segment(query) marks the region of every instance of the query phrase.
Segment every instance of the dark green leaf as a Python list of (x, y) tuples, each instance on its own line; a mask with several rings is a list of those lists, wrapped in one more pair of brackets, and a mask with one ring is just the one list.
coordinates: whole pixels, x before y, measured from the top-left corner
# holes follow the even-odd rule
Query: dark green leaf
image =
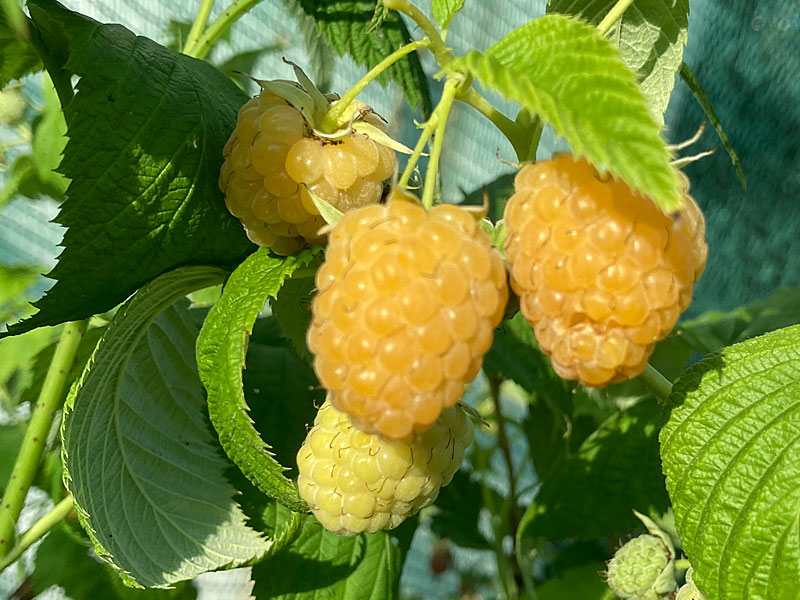
[[(20, 78), (32, 72), (40, 70), (42, 66), (41, 60), (30, 44), (25, 40), (19, 38), (12, 22), (3, 9), (0, 13), (0, 89), (6, 86), (9, 81)], [(24, 21), (27, 27), (27, 19), (23, 17)]]
[(667, 484), (675, 515), (675, 524), (695, 573), (695, 582), (706, 597), (720, 600), (797, 599), (800, 531), (800, 464), (797, 459), (800, 452), (800, 326), (792, 326), (727, 348), (691, 367), (675, 385), (668, 401), (672, 409), (661, 435), (661, 451)]
[(250, 415), (261, 437), (268, 441), (277, 461), (293, 470), (290, 477), (296, 476), (296, 455), (307, 433), (307, 427), (313, 424), (317, 409), (325, 401), (325, 391), (321, 388), (311, 367), (297, 356), (293, 349), (288, 346), (273, 318), (257, 320), (256, 329), (266, 329), (265, 325), (271, 325), (269, 336), (262, 332), (254, 334), (248, 349), (246, 362), (247, 366), (243, 373), (244, 394), (250, 408)]
[[(335, 0), (324, 2), (313, 0), (298, 0), (304, 11), (314, 19), (318, 29), (333, 49), (341, 55), (348, 54), (360, 65), (371, 69), (392, 52), (411, 40), (409, 32), (397, 13), (389, 11), (384, 15), (378, 29), (368, 34), (367, 28), (376, 10), (376, 2), (369, 0)], [(392, 79), (401, 86), (412, 108), (421, 108), (423, 115), (427, 116), (433, 111), (426, 77), (416, 54), (412, 53), (389, 68), (378, 80), (384, 83)]]
[(704, 89), (691, 69), (684, 63), (682, 63), (679, 71), (681, 78), (687, 85), (701, 108), (708, 118), (727, 152), (737, 172), (738, 177), (743, 188), (746, 189), (746, 177), (741, 162), (720, 121)]
[(299, 536), (290, 546), (253, 567), (252, 577), (255, 582), (253, 594), (257, 599), (310, 600), (390, 600), (397, 598), (402, 555), (399, 545), (393, 541), (390, 533), (363, 534), (355, 537), (345, 537), (326, 531), (311, 516), (306, 516)]
[(315, 284), (314, 278), (306, 275), (302, 277), (294, 277), (286, 281), (275, 299), (271, 301), (271, 308), (285, 337), (290, 340), (299, 356), (311, 364), (313, 358), (306, 344), (306, 334), (311, 321), (311, 306), (312, 296)]
[(187, 267), (161, 276), (140, 290), (117, 314), (105, 331), (89, 365), (67, 399), (62, 430), (65, 481), (98, 554), (119, 569), (128, 583), (163, 588), (207, 571), (238, 566), (264, 555), (270, 543), (245, 524), (245, 516), (233, 499), (235, 491), (222, 474), (230, 464), (222, 458), (206, 420), (204, 392), (196, 370), (194, 351), (198, 331), (183, 297), (189, 292), (221, 281), (224, 271), (210, 267)]
[(604, 563), (592, 563), (565, 570), (558, 579), (552, 579), (535, 588), (537, 600), (613, 600), (614, 598), (602, 576), (602, 572), (607, 569)]
[(253, 249), (240, 224), (226, 209), (217, 182), (223, 147), (246, 96), (230, 79), (205, 62), (175, 53), (118, 25), (103, 25), (65, 9), (53, 0), (30, 0), (29, 8), (50, 56), (65, 59), (69, 72), (80, 76), (77, 94), (67, 107), (69, 139), (60, 171), (72, 180), (56, 221), (67, 227), (59, 262), (49, 275), (57, 282), (36, 305), (40, 312), (9, 330), (14, 335), (38, 326), (83, 318), (115, 306), (140, 286), (167, 270), (186, 264), (235, 265)]
[(658, 452), (657, 427), (659, 408), (655, 400), (644, 400), (628, 410), (611, 416), (581, 446), (576, 453), (563, 463), (542, 485), (533, 502), (526, 512), (519, 529), (518, 542), (527, 548), (535, 546), (538, 539), (544, 538), (554, 542), (573, 537), (581, 539), (618, 536), (636, 527), (638, 522), (632, 512), (634, 508), (643, 512), (664, 511), (668, 503)]
[(222, 296), (206, 318), (197, 345), (197, 360), (201, 379), (207, 391), (210, 417), (226, 453), (258, 489), (295, 510), (306, 510), (305, 503), (299, 498), (295, 486), (283, 474), (285, 468), (275, 460), (267, 443), (261, 438), (248, 413), (249, 409), (243, 391), (243, 369), (249, 335), (259, 313), (267, 300), (277, 294), (286, 278), (298, 268), (309, 263), (314, 258), (314, 251), (307, 250), (298, 255), (282, 258), (275, 257), (262, 248), (252, 255), (234, 271), (225, 285)]
[(125, 587), (113, 569), (96, 558), (91, 549), (91, 544), (87, 539), (84, 543), (63, 526), (59, 525), (53, 528), (36, 551), (35, 566), (31, 579), (34, 593), (40, 594), (52, 586), (60, 586), (68, 597), (78, 600), (100, 599), (119, 600), (193, 600), (197, 594), (196, 589), (190, 583), (180, 583), (172, 590), (138, 590)]
[(576, 155), (585, 156), (602, 172), (608, 172), (649, 197), (666, 212), (682, 208), (682, 196), (675, 170), (670, 164), (670, 156), (659, 134), (659, 127), (651, 116), (644, 96), (636, 84), (635, 74), (623, 62), (618, 51), (592, 27), (576, 19), (558, 15), (546, 15), (515, 29), (484, 52), (474, 50), (450, 63), (446, 68), (447, 72), (460, 71), (471, 74), (486, 86), (515, 101), (553, 127), (556, 133), (564, 137)]
[(442, 488), (435, 502), (436, 511), (431, 518), (430, 522), (431, 530), (441, 538), (448, 538), (458, 546), (483, 549), (491, 548), (490, 544), (478, 530), (479, 517), (483, 504), (481, 484), (473, 479), (463, 469), (456, 472), (451, 483)]
[[(689, 0), (638, 0), (629, 7), (608, 33), (612, 44), (619, 48), (622, 57), (628, 66), (640, 75), (640, 85), (648, 100), (653, 117), (663, 126), (663, 119), (675, 81), (675, 74), (681, 65), (684, 47), (687, 41)], [(598, 25), (615, 5), (617, 0), (549, 0), (546, 12), (578, 15), (593, 25)]]

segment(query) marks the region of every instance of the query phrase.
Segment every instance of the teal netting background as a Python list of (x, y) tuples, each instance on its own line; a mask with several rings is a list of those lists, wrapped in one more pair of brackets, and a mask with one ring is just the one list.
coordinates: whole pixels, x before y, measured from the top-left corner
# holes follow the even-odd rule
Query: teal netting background
[[(743, 163), (749, 186), (742, 190), (733, 168), (714, 133), (708, 129), (697, 150), (720, 146), (716, 155), (685, 168), (692, 181), (692, 192), (707, 215), (710, 252), (708, 268), (697, 289), (692, 315), (714, 308), (726, 309), (766, 296), (778, 286), (800, 284), (800, 2), (796, 0), (691, 0), (690, 32), (685, 58), (706, 90)], [(511, 169), (495, 159), (495, 152), (512, 161), (513, 151), (491, 124), (466, 106), (454, 107), (442, 164), (444, 200), (454, 202)], [(266, 0), (237, 24), (229, 41), (222, 41), (211, 57), (218, 63), (239, 52), (277, 44), (283, 48), (264, 56), (253, 69), (253, 75), (266, 79), (292, 76), (280, 57), (284, 56), (304, 66), (309, 64), (295, 20), (280, 0)], [(37, 263), (46, 268), (53, 266), (62, 231), (49, 221), (56, 214), (54, 203), (17, 200), (6, 206), (0, 215), (0, 264)], [(176, 2), (169, 0), (62, 0), (68, 7), (105, 22), (119, 22), (137, 33), (164, 43), (169, 40), (169, 21), (192, 21), (198, 1)], [(543, 13), (545, 0), (467, 0), (465, 9), (455, 19), (447, 40), (459, 53), (469, 45), (484, 48), (515, 27)], [(426, 598), (448, 597), (459, 592), (457, 577), (432, 578), (423, 552), (433, 534), (423, 528), (407, 565), (403, 589)], [(403, 97), (396, 87), (369, 86), (362, 98), (392, 122), (394, 132), (408, 145), (414, 144), (414, 115), (404, 107)], [(672, 142), (689, 138), (705, 118), (684, 84), (678, 81), (666, 118), (666, 137)], [(330, 76), (332, 90), (344, 91), (363, 74), (350, 59), (337, 59)], [(468, 569), (486, 568), (491, 562), (467, 553), (455, 556), (456, 563)], [(560, 146), (550, 131), (544, 134), (538, 157), (547, 157)], [(430, 74), (436, 70), (428, 58), (422, 62)], [(35, 79), (25, 87), (33, 95), (37, 94)], [(440, 84), (430, 79), (435, 102)], [(509, 115), (514, 109), (494, 98)]]

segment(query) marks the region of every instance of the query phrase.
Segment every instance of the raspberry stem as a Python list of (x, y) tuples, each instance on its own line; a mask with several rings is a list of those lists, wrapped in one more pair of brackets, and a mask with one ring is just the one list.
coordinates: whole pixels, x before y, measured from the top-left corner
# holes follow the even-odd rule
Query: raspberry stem
[(37, 400), (24, 438), (7, 484), (0, 508), (0, 556), (8, 555), (15, 532), (15, 527), (28, 492), (38, 468), (54, 416), (58, 409), (62, 394), (75, 358), (76, 352), (86, 326), (86, 322), (68, 322), (64, 327)]
[(73, 496), (69, 495), (63, 499), (52, 509), (38, 520), (25, 532), (20, 536), (16, 545), (4, 556), (0, 560), (0, 572), (1, 572), (20, 558), (25, 551), (34, 543), (45, 535), (55, 526), (65, 518), (74, 508)]
[(452, 104), (462, 82), (456, 78), (448, 78), (440, 101), (435, 110), (437, 117), (433, 146), (426, 174), (422, 199), (423, 207), (428, 210), (432, 207), (438, 172), (439, 163), (444, 137), (444, 133)]
[(665, 401), (671, 392), (672, 386), (671, 382), (648, 362), (643, 372), (639, 375), (639, 379), (653, 392), (660, 401)]
[(262, 0), (236, 0), (218, 16), (191, 47), (184, 48), (184, 54), (203, 60), (218, 39), (244, 14), (258, 4)]
[(370, 83), (396, 62), (417, 49), (430, 46), (431, 42), (426, 39), (411, 42), (394, 51), (375, 66), (344, 94), (341, 99), (334, 103), (327, 112), (318, 129), (324, 133), (331, 133), (339, 127), (339, 121), (347, 109), (361, 91)]
[(521, 161), (528, 160), (528, 156), (530, 149), (525, 141), (524, 132), (517, 123), (510, 119), (498, 110), (484, 98), (473, 87), (466, 87), (457, 97), (458, 100), (470, 106), (479, 112), (492, 122), (505, 136), (512, 145), (517, 155), (517, 159)]
[(383, 0), (383, 3), (386, 8), (392, 9), (405, 14), (416, 22), (430, 42), (430, 48), (436, 58), (438, 65), (442, 68), (453, 60), (454, 57), (452, 52), (445, 44), (439, 32), (432, 22), (413, 4), (407, 0)]
[(183, 51), (185, 54), (189, 54), (190, 50), (196, 45), (201, 35), (203, 30), (206, 26), (215, 0), (201, 0), (201, 3), (185, 43)]
[(627, 9), (633, 4), (634, 0), (618, 0), (616, 4), (612, 8), (597, 27), (600, 34), (604, 36), (608, 31), (622, 16)]

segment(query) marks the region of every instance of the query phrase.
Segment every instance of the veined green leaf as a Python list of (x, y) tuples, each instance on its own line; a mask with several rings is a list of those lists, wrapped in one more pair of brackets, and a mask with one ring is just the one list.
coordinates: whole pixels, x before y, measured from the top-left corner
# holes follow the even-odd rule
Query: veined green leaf
[(602, 172), (608, 172), (650, 198), (666, 212), (682, 208), (682, 196), (674, 168), (670, 164), (670, 155), (659, 135), (659, 127), (651, 116), (644, 97), (635, 80), (635, 74), (623, 62), (618, 51), (592, 27), (574, 18), (558, 15), (547, 15), (531, 21), (510, 33), (484, 52), (472, 51), (449, 64), (446, 70), (470, 73), (482, 83), (537, 115), (567, 141), (575, 154), (585, 156)]
[[(405, 25), (398, 15), (392, 11), (387, 11), (382, 16), (379, 29), (368, 33), (367, 29), (376, 11), (376, 2), (372, 0), (331, 0), (324, 2), (313, 0), (298, 0), (303, 10), (313, 18), (320, 33), (324, 35), (331, 47), (341, 55), (348, 54), (359, 64), (371, 69), (392, 52), (410, 41), (411, 37)], [(432, 112), (432, 108), (427, 80), (416, 53), (412, 53), (393, 65), (377, 79), (384, 83), (394, 79), (401, 87), (413, 109), (419, 107), (427, 118)], [(383, 8), (379, 2), (378, 9)]]
[[(684, 47), (687, 41), (689, 6), (689, 0), (636, 0), (625, 12), (609, 33), (610, 42), (618, 48), (626, 64), (640, 75), (640, 86), (648, 100), (652, 116), (663, 126), (664, 116), (675, 81), (675, 74), (681, 66)], [(616, 4), (616, 0), (549, 0), (546, 12), (576, 15), (597, 26)]]
[(534, 500), (523, 517), (517, 537), (521, 553), (537, 546), (537, 538), (554, 542), (573, 537), (584, 539), (618, 536), (638, 526), (632, 508), (642, 512), (665, 511), (668, 502), (660, 467), (657, 442), (659, 407), (653, 399), (645, 399), (626, 411), (613, 414), (591, 435), (585, 440), (577, 452), (563, 462), (542, 485)]
[(675, 385), (668, 402), (673, 407), (660, 436), (663, 467), (682, 544), (695, 570), (695, 582), (706, 597), (718, 600), (796, 600), (800, 567), (800, 466), (797, 459), (800, 454), (800, 326), (793, 326), (729, 347), (691, 367)]
[(297, 538), (281, 552), (271, 556), (253, 567), (252, 576), (254, 583), (253, 594), (257, 599), (306, 600), (391, 600), (397, 598), (399, 578), (402, 561), (402, 552), (389, 533), (364, 534), (354, 537), (345, 537), (327, 531), (312, 517), (305, 515), (302, 530)]
[[(0, 13), (0, 89), (6, 86), (9, 81), (20, 78), (31, 72), (42, 69), (42, 62), (31, 45), (25, 41), (19, 39), (13, 18), (9, 19), (4, 8)], [(21, 15), (26, 28), (28, 23), (24, 16)]]
[(66, 485), (74, 497), (79, 514), (99, 556), (118, 568), (132, 584), (150, 587), (165, 587), (207, 571), (238, 566), (264, 555), (271, 543), (246, 525), (244, 515), (233, 499), (235, 492), (223, 475), (228, 463), (221, 456), (206, 422), (203, 390), (194, 362), (194, 346), (198, 331), (182, 297), (190, 291), (220, 282), (225, 272), (213, 267), (186, 267), (161, 276), (140, 290), (118, 313), (107, 328), (87, 368), (67, 399), (62, 430), (62, 446)]
[(68, 141), (60, 171), (72, 181), (56, 221), (67, 227), (58, 264), (48, 275), (57, 282), (35, 305), (40, 312), (9, 329), (13, 335), (39, 326), (79, 319), (112, 308), (145, 283), (164, 272), (186, 264), (236, 265), (254, 248), (244, 234), (241, 224), (226, 210), (217, 182), (222, 160), (222, 148), (235, 123), (236, 112), (248, 97), (228, 77), (207, 63), (173, 52), (118, 25), (103, 25), (64, 8), (53, 0), (31, 0), (28, 4), (42, 44), (51, 55), (51, 63), (61, 61), (68, 72), (80, 77), (75, 96), (65, 109), (68, 119)]
[[(298, 268), (311, 262), (315, 251), (307, 250), (297, 255), (286, 257), (275, 257), (265, 249), (260, 249), (241, 264), (233, 273), (224, 287), (222, 296), (207, 316), (197, 343), (197, 359), (200, 375), (208, 394), (209, 414), (225, 452), (259, 490), (294, 510), (306, 510), (306, 504), (299, 498), (295, 485), (283, 475), (284, 468), (274, 459), (269, 446), (260, 436), (248, 414), (248, 406), (243, 393), (242, 372), (249, 336), (256, 318), (267, 300), (277, 294), (286, 278)], [(269, 369), (275, 365), (259, 365), (252, 368)]]
[(306, 344), (306, 334), (312, 318), (311, 311), (312, 298), (315, 281), (313, 277), (305, 276), (301, 277), (294, 277), (286, 281), (277, 295), (270, 303), (273, 314), (285, 337), (290, 340), (299, 357), (311, 364), (313, 357)]
[(432, 10), (434, 18), (439, 28), (443, 30), (447, 28), (454, 15), (463, 7), (464, 0), (433, 0), (432, 5)]

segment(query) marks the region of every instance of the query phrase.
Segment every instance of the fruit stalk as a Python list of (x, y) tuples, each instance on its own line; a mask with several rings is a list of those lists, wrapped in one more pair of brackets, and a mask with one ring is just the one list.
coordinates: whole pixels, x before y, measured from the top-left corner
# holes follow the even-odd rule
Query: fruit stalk
[(68, 322), (64, 327), (36, 403), (33, 408), (32, 416), (7, 485), (0, 509), (0, 557), (10, 552), (15, 532), (15, 527), (42, 456), (53, 419), (63, 397), (62, 393), (67, 381), (86, 323), (82, 322)]
[(37, 521), (24, 533), (19, 538), (16, 545), (4, 556), (0, 560), (0, 573), (20, 558), (25, 551), (34, 543), (48, 533), (51, 529), (65, 518), (74, 508), (73, 496), (69, 495), (63, 499), (52, 509)]
[(518, 160), (526, 160), (529, 148), (525, 144), (523, 132), (517, 123), (516, 123), (499, 111), (472, 87), (467, 87), (459, 93), (456, 99), (470, 106), (479, 112), (493, 123), (505, 136), (512, 145), (517, 155)]
[(433, 147), (427, 169), (422, 199), (423, 206), (428, 210), (432, 209), (440, 159), (444, 138), (444, 133), (451, 107), (462, 81), (452, 78), (446, 81), (441, 100), (436, 109), (438, 114), (434, 138)]
[(649, 362), (643, 371), (639, 376), (640, 380), (653, 392), (660, 401), (665, 401), (671, 392), (672, 386), (670, 381), (654, 367)]
[(413, 4), (407, 0), (384, 0), (383, 4), (387, 8), (401, 12), (409, 17), (416, 22), (430, 42), (430, 47), (440, 67), (442, 68), (452, 61), (454, 57), (452, 51), (447, 47), (437, 29), (431, 21)]
[(201, 0), (201, 3), (185, 43), (183, 53), (188, 54), (197, 43), (203, 31), (206, 26), (215, 0)]
[(426, 39), (411, 42), (394, 51), (371, 69), (332, 106), (321, 123), (319, 128), (322, 132), (331, 133), (337, 129), (339, 120), (350, 105), (367, 85), (379, 76), (394, 63), (417, 49), (430, 46), (430, 41)]

